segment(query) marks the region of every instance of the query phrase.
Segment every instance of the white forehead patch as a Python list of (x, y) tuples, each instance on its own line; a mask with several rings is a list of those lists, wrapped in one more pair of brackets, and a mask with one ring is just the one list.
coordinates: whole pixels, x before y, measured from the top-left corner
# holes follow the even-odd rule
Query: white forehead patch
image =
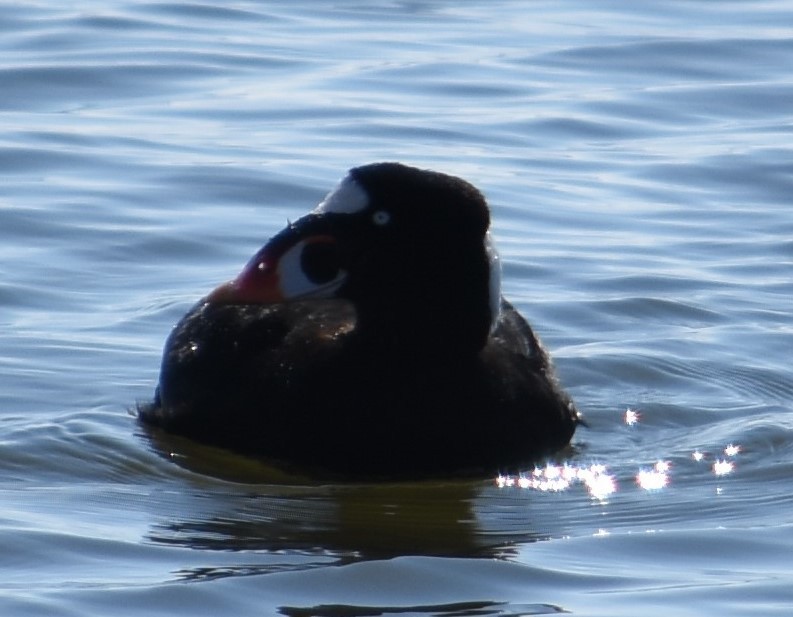
[(347, 175), (334, 190), (329, 193), (317, 206), (313, 212), (316, 213), (342, 213), (349, 214), (359, 212), (368, 207), (369, 203), (369, 198), (366, 192), (355, 180), (352, 176)]
[(491, 316), (491, 330), (495, 328), (497, 322), (500, 315), (501, 299), (501, 260), (489, 230), (485, 236), (484, 243), (489, 265), (489, 301)]

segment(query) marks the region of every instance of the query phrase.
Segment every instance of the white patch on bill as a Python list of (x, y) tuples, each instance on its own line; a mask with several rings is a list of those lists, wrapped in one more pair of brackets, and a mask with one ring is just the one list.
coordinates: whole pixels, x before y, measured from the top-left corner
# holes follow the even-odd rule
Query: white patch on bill
[(491, 316), (491, 330), (495, 328), (500, 315), (501, 299), (501, 263), (499, 254), (496, 248), (492, 237), (489, 231), (485, 235), (484, 243), (489, 265), (489, 301)]
[(278, 263), (278, 273), (281, 290), (286, 299), (296, 299), (312, 297), (322, 298), (331, 297), (346, 279), (347, 272), (340, 269), (332, 280), (319, 283), (310, 280), (302, 269), (301, 256), (307, 244), (307, 240), (301, 240), (283, 254)]
[(366, 192), (355, 180), (352, 176), (347, 175), (334, 190), (329, 193), (317, 206), (313, 212), (316, 213), (344, 213), (349, 214), (359, 212), (367, 208), (369, 204), (369, 198)]

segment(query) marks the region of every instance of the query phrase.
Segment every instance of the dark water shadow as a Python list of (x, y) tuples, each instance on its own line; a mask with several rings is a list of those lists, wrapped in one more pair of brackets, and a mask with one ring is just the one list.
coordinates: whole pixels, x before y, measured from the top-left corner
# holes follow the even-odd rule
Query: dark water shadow
[(523, 512), (520, 528), (489, 528), (481, 510), (483, 492), (492, 488), (493, 479), (460, 479), (367, 483), (323, 482), (285, 472), (260, 461), (167, 435), (151, 433), (151, 444), (163, 457), (194, 473), (175, 490), (167, 489), (151, 497), (155, 520), (147, 539), (160, 544), (215, 551), (250, 551), (319, 557), (288, 563), (206, 569), (179, 573), (184, 578), (204, 579), (325, 566), (374, 559), (387, 559), (400, 556), (510, 557), (514, 545), (548, 538), (533, 529), (530, 510)]
[(364, 606), (342, 605), (321, 605), (310, 607), (296, 607), (286, 606), (280, 607), (279, 612), (288, 617), (384, 617), (405, 614), (415, 615), (424, 614), (436, 617), (514, 617), (556, 614), (569, 612), (558, 606), (549, 604), (513, 604), (505, 602), (484, 601), (431, 605), (405, 606)]

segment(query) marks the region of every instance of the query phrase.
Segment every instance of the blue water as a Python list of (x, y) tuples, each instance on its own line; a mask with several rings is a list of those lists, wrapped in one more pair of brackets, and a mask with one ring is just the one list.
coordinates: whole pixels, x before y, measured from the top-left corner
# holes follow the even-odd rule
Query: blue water
[[(61, 2), (0, 3), (0, 574), (1, 615), (267, 615), (349, 617), (362, 615), (509, 616), (540, 614), (678, 616), (789, 615), (793, 604), (793, 319), (793, 107), (793, 6), (783, 1), (630, 3), (624, 2), (352, 2)], [(163, 342), (174, 322), (205, 292), (230, 277), (271, 234), (312, 207), (349, 167), (376, 160), (398, 160), (463, 176), (487, 193), (503, 260), (505, 292), (542, 335), (563, 380), (592, 426), (577, 433), (571, 456), (517, 477), (391, 485), (321, 484), (279, 477), (254, 462), (182, 442), (152, 443), (128, 411), (153, 394)]]

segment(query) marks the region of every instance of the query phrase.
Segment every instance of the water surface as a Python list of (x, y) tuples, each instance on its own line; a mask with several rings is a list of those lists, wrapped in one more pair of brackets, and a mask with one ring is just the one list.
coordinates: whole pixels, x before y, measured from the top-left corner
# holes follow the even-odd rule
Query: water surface
[[(701, 3), (497, 2), (240, 2), (221, 4), (144, 2), (0, 4), (0, 545), (0, 607), (4, 615), (273, 615), (329, 617), (367, 615), (696, 615), (788, 615), (793, 604), (793, 496), (793, 374), (790, 369), (793, 247), (791, 126), (793, 10), (786, 2)], [(269, 235), (313, 206), (349, 167), (376, 160), (399, 160), (464, 176), (482, 189), (491, 202), (507, 294), (541, 334), (565, 384), (592, 425), (575, 436), (573, 453), (520, 476), (391, 485), (325, 484), (277, 475), (258, 463), (178, 440), (151, 441), (128, 412), (153, 393), (162, 345), (173, 323), (207, 290), (232, 276)]]

